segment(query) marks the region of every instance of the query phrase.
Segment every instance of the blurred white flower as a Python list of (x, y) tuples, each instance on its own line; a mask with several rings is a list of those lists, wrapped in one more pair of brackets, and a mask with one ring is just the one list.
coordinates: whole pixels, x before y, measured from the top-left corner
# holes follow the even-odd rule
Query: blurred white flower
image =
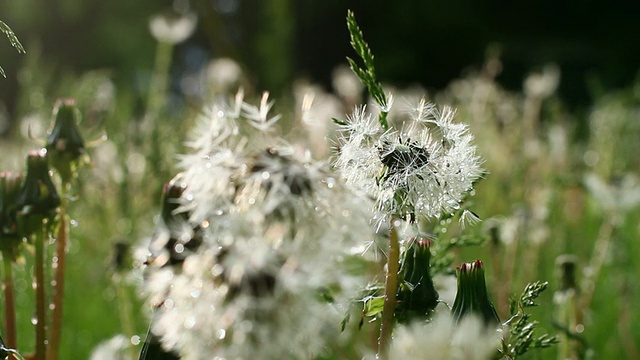
[[(210, 108), (200, 121), (189, 144), (193, 152), (181, 160), (183, 188), (179, 206), (171, 213), (189, 221), (187, 228), (194, 229), (201, 242), (196, 250), (179, 261), (149, 267), (144, 289), (153, 304), (159, 304), (151, 328), (166, 348), (176, 350), (185, 359), (210, 359), (215, 356), (227, 359), (308, 359), (317, 355), (340, 336), (340, 324), (349, 303), (367, 281), (363, 278), (365, 267), (359, 253), (364, 242), (374, 236), (369, 222), (371, 204), (365, 203), (331, 175), (326, 165), (311, 160), (307, 153), (298, 154), (281, 140), (273, 136), (273, 124), (277, 118), (268, 115), (270, 104), (265, 96), (257, 108), (238, 99), (230, 104), (219, 103)], [(165, 239), (160, 246), (170, 243)]]
[(584, 181), (589, 192), (604, 211), (613, 213), (615, 215), (623, 215), (627, 212), (639, 206), (640, 206), (640, 183), (635, 175), (628, 173), (615, 181), (608, 183), (603, 180), (599, 176), (594, 173), (590, 173), (585, 176)]
[(232, 91), (237, 90), (241, 82), (243, 73), (239, 64), (230, 58), (219, 58), (210, 62), (207, 69), (207, 77), (214, 94), (221, 94), (225, 95)]
[(195, 29), (197, 22), (197, 17), (194, 13), (179, 14), (172, 12), (167, 12), (151, 17), (149, 24), (149, 28), (152, 35), (157, 41), (173, 44), (181, 43), (191, 36)]
[(439, 312), (430, 323), (416, 323), (406, 326), (401, 326), (396, 329), (394, 340), (389, 351), (389, 359), (421, 360), (426, 358), (444, 360), (474, 360), (493, 359), (497, 353), (500, 336), (498, 331), (485, 326), (480, 318), (469, 316), (463, 318), (457, 326), (451, 316), (446, 312)]
[(361, 99), (364, 86), (360, 80), (348, 66), (344, 65), (335, 68), (332, 73), (332, 85), (338, 95), (345, 100), (346, 104), (354, 104), (360, 101)]
[(385, 131), (375, 118), (366, 112), (365, 108), (359, 108), (348, 118), (342, 128), (344, 134), (338, 158), (335, 164), (348, 183), (364, 190), (376, 200), (378, 210), (396, 216), (413, 220), (417, 217), (437, 218), (444, 213), (451, 213), (460, 208), (460, 204), (473, 185), (485, 173), (481, 166), (482, 161), (476, 153), (476, 148), (472, 143), (473, 138), (466, 125), (453, 122), (454, 111), (446, 107), (441, 111), (422, 100), (411, 114), (411, 122), (404, 124), (404, 128), (399, 130), (392, 127)]
[(554, 64), (550, 64), (545, 66), (541, 72), (529, 74), (524, 83), (524, 94), (537, 98), (545, 98), (553, 94), (556, 90), (559, 84), (560, 78), (560, 70), (558, 66)]

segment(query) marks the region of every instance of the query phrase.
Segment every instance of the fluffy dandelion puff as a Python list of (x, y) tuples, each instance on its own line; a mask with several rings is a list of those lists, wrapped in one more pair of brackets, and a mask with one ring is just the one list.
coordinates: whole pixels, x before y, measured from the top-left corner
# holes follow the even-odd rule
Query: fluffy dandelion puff
[(494, 358), (499, 346), (500, 333), (496, 330), (485, 326), (480, 318), (470, 316), (463, 319), (457, 326), (453, 319), (446, 313), (440, 312), (429, 324), (415, 323), (397, 328), (394, 341), (391, 346), (389, 358), (393, 359), (416, 360), (425, 358), (425, 354), (429, 354), (429, 358), (447, 360), (486, 360)]
[(482, 160), (476, 153), (476, 147), (472, 143), (473, 138), (466, 125), (453, 122), (455, 111), (446, 107), (442, 111), (422, 100), (411, 114), (411, 121), (404, 124), (402, 129), (391, 128), (385, 131), (372, 115), (367, 114), (365, 107), (356, 109), (342, 126), (343, 134), (339, 155), (335, 164), (348, 183), (362, 189), (376, 200), (378, 210), (399, 217), (414, 220), (418, 217), (437, 218), (444, 213), (452, 213), (460, 208), (460, 204), (473, 185), (485, 172), (481, 167)]
[(242, 102), (238, 113), (229, 110), (238, 104), (217, 104), (203, 116), (190, 143), (192, 153), (183, 157), (181, 162), (184, 191), (174, 215), (188, 220), (188, 226), (181, 227), (198, 231), (169, 232), (169, 236), (196, 235), (201, 238), (197, 249), (178, 261), (148, 267), (144, 289), (152, 304), (157, 305), (151, 330), (160, 337), (164, 347), (177, 352), (185, 359), (210, 359), (215, 356), (227, 359), (277, 358), (306, 359), (315, 357), (339, 338), (340, 324), (350, 300), (356, 298), (364, 277), (364, 261), (359, 255), (363, 242), (373, 237), (370, 221), (372, 205), (357, 197), (337, 179), (332, 177), (325, 164), (312, 161), (307, 154), (300, 155), (271, 135), (271, 127), (278, 118), (267, 115), (270, 105), (265, 96), (259, 108)]

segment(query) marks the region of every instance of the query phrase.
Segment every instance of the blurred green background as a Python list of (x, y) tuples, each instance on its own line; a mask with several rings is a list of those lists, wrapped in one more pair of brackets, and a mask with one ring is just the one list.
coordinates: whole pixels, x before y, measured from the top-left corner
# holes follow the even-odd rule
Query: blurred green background
[[(380, 80), (398, 88), (398, 98), (417, 88), (432, 101), (458, 107), (458, 120), (470, 123), (490, 174), (480, 183), (473, 199), (474, 209), (486, 222), (477, 232), (486, 235), (492, 225), (501, 230), (501, 239), (455, 254), (461, 260), (485, 259), (499, 309), (504, 315), (508, 295), (539, 279), (552, 282), (538, 315), (547, 331), (558, 332), (552, 315), (560, 306), (552, 299), (560, 287), (554, 263), (558, 255), (570, 253), (578, 257), (578, 278), (588, 277), (594, 261), (602, 261), (595, 293), (580, 336), (599, 359), (637, 358), (640, 339), (639, 287), (636, 277), (640, 272), (637, 206), (621, 209), (607, 205), (637, 196), (640, 87), (637, 78), (640, 61), (640, 42), (633, 39), (640, 30), (640, 3), (628, 1), (609, 4), (602, 1), (428, 1), (260, 0), (147, 0), (127, 1), (67, 0), (7, 0), (0, 3), (0, 19), (12, 27), (27, 50), (27, 55), (17, 54), (7, 41), (0, 41), (1, 64), (8, 76), (0, 81), (1, 170), (22, 171), (25, 151), (35, 146), (27, 137), (28, 129), (37, 137), (45, 136), (55, 98), (74, 96), (85, 117), (81, 125), (88, 140), (109, 136), (92, 151), (93, 167), (83, 172), (70, 213), (78, 225), (71, 230), (62, 359), (85, 359), (98, 343), (122, 332), (134, 343), (144, 340), (150, 308), (138, 296), (139, 271), (128, 273), (135, 261), (126, 261), (122, 270), (114, 266), (114, 249), (141, 244), (152, 232), (162, 184), (174, 176), (176, 159), (193, 118), (213, 94), (207, 79), (211, 59), (228, 58), (235, 60), (244, 74), (241, 82), (250, 98), (266, 89), (276, 96), (276, 109), (285, 113), (284, 124), (294, 124), (295, 84), (312, 83), (319, 94), (332, 91), (333, 70), (352, 54), (345, 23), (346, 9), (352, 9), (375, 54)], [(195, 12), (198, 22), (193, 36), (169, 48), (160, 46), (149, 30), (150, 17), (169, 9)], [(28, 262), (17, 270), (20, 346), (32, 349), (32, 315), (31, 270)], [(590, 173), (602, 181), (599, 190), (585, 180)], [(342, 113), (351, 111), (353, 104), (341, 98)], [(554, 358), (554, 350), (546, 350), (538, 358)], [(156, 86), (166, 80), (167, 92)]]

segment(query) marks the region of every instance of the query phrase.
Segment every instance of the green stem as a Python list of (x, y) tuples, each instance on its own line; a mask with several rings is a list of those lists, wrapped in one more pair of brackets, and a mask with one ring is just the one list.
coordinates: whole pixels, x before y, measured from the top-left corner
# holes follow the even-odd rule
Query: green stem
[(36, 289), (36, 347), (35, 360), (45, 360), (46, 356), (46, 332), (45, 334), (46, 322), (45, 293), (45, 284), (44, 263), (45, 259), (44, 250), (44, 243), (48, 233), (47, 230), (47, 224), (43, 221), (41, 233), (35, 237), (35, 267)]
[[(128, 295), (126, 286), (120, 274), (114, 274), (114, 284), (117, 289), (117, 293), (121, 311), (119, 311), (120, 317), (124, 332), (129, 337), (135, 333), (135, 327), (133, 319), (131, 303)], [(137, 356), (135, 346), (129, 341), (129, 351), (132, 360), (136, 360)]]
[(51, 315), (51, 328), (47, 356), (47, 360), (58, 360), (60, 341), (62, 330), (64, 298), (65, 278), (65, 268), (66, 248), (69, 235), (68, 220), (66, 214), (66, 204), (60, 205), (60, 224), (58, 230), (56, 241), (55, 255), (57, 262), (52, 264), (54, 271), (54, 276), (55, 282), (53, 288), (53, 307)]
[(4, 296), (5, 300), (4, 319), (4, 325), (6, 340), (5, 347), (12, 348), (17, 348), (16, 316), (15, 309), (15, 303), (14, 288), (12, 270), (12, 262), (7, 253), (3, 254), (5, 280), (4, 285)]
[(394, 316), (396, 303), (396, 296), (398, 285), (398, 277), (400, 250), (398, 234), (392, 219), (389, 240), (389, 247), (387, 263), (387, 272), (385, 282), (385, 295), (382, 315), (382, 319), (377, 358), (383, 360), (388, 359), (388, 351), (392, 337), (395, 318)]
[(581, 288), (583, 293), (578, 319), (578, 324), (582, 324), (584, 319), (584, 315), (590, 307), (595, 291), (597, 279), (608, 254), (608, 250), (613, 238), (613, 232), (615, 227), (614, 222), (614, 215), (609, 215), (600, 228), (599, 232), (589, 264), (588, 268), (590, 271), (584, 276)]
[(166, 97), (166, 93), (168, 85), (169, 73), (171, 62), (171, 57), (173, 50), (173, 45), (165, 42), (158, 42), (158, 45), (155, 60), (154, 69), (154, 73), (151, 80), (149, 91), (149, 96), (147, 104), (147, 115), (154, 117), (158, 115), (161, 111)]

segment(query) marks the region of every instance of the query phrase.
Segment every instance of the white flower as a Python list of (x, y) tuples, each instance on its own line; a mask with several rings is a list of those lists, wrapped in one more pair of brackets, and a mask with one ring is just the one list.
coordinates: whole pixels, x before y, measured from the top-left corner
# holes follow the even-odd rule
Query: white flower
[(420, 360), (426, 358), (444, 360), (484, 360), (493, 359), (499, 346), (500, 333), (496, 330), (486, 327), (480, 318), (469, 316), (463, 318), (461, 322), (456, 325), (453, 319), (446, 312), (441, 312), (428, 324), (416, 323), (406, 326), (401, 326), (396, 329), (394, 338), (389, 353), (389, 359)]
[(213, 60), (209, 63), (207, 71), (207, 77), (210, 85), (214, 91), (214, 93), (225, 94), (233, 88), (238, 86), (242, 79), (243, 72), (239, 64), (230, 58), (220, 58)]
[(356, 109), (343, 126), (344, 136), (336, 165), (348, 183), (364, 190), (376, 199), (378, 210), (392, 215), (415, 220), (416, 216), (428, 218), (437, 218), (444, 213), (451, 213), (460, 208), (460, 204), (473, 185), (485, 173), (481, 166), (482, 161), (476, 153), (476, 148), (472, 143), (473, 138), (466, 125), (453, 122), (454, 111), (446, 107), (441, 111), (422, 100), (411, 115), (412, 121), (405, 125), (402, 130), (391, 128), (385, 131), (373, 116), (366, 113), (365, 108)]
[[(259, 108), (245, 103), (216, 104), (202, 118), (190, 143), (193, 153), (183, 157), (181, 163), (184, 186), (180, 205), (172, 215), (189, 219), (187, 229), (198, 229), (193, 232), (170, 230), (152, 243), (152, 248), (174, 244), (166, 237), (198, 236), (200, 241), (197, 249), (180, 261), (159, 263), (149, 267), (144, 289), (153, 304), (161, 304), (156, 310), (151, 330), (160, 337), (164, 348), (176, 350), (184, 359), (209, 359), (216, 357), (227, 359), (306, 359), (314, 357), (338, 338), (346, 306), (364, 284), (362, 260), (358, 253), (365, 241), (374, 236), (369, 222), (371, 204), (364, 203), (340, 182), (331, 176), (325, 164), (312, 161), (307, 153), (299, 154), (280, 140), (269, 135), (274, 118), (268, 115), (269, 103), (265, 96)], [(250, 132), (260, 135), (249, 138)]]
[(150, 32), (156, 40), (171, 44), (176, 44), (185, 41), (194, 32), (197, 22), (197, 17), (192, 13), (181, 15), (173, 13), (164, 13), (152, 17), (149, 23)]
[(588, 173), (584, 179), (585, 184), (589, 192), (593, 197), (601, 208), (603, 210), (619, 216), (627, 213), (640, 205), (640, 182), (637, 177), (630, 172), (612, 182), (608, 183), (603, 180), (599, 176), (594, 173)]

